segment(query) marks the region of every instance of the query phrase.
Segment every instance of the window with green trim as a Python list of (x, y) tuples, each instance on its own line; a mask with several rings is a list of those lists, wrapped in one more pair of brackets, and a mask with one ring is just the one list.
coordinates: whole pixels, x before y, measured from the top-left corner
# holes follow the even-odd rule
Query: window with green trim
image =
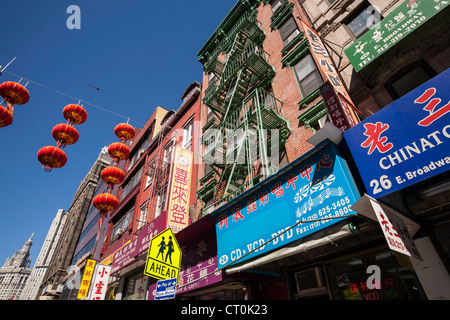
[(287, 0), (274, 0), (270, 2), (271, 7), (272, 11), (273, 12), (274, 12)]
[(283, 41), (284, 45), (285, 46), (295, 38), (300, 32), (300, 31), (293, 17), (290, 17), (279, 29), (280, 35)]
[(298, 81), (302, 97), (306, 97), (318, 88), (323, 82), (322, 78), (312, 58), (311, 54), (307, 54), (307, 55), (294, 65), (293, 69)]

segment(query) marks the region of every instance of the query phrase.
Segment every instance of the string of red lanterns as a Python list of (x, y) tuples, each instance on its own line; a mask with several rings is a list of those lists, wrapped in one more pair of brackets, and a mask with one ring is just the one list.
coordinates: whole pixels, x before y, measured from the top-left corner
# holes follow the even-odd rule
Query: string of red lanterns
[(63, 115), (67, 122), (66, 124), (62, 123), (53, 127), (52, 131), (52, 135), (58, 146), (47, 146), (40, 149), (37, 154), (37, 157), (43, 166), (44, 171), (49, 172), (53, 169), (63, 167), (67, 161), (67, 157), (65, 153), (62, 149), (67, 145), (71, 145), (77, 142), (79, 138), (79, 134), (73, 125), (78, 125), (84, 123), (87, 119), (87, 113), (84, 108), (76, 104), (68, 104), (63, 110)]
[(124, 123), (119, 123), (114, 130), (116, 136), (122, 141), (113, 143), (108, 148), (108, 153), (113, 159), (110, 166), (102, 170), (100, 177), (107, 185), (107, 192), (105, 193), (99, 194), (93, 198), (92, 205), (100, 211), (100, 225), (101, 225), (108, 212), (114, 211), (119, 205), (119, 201), (116, 196), (112, 195), (111, 193), (115, 185), (121, 184), (125, 178), (125, 173), (121, 169), (117, 167), (118, 163), (122, 160), (126, 160), (130, 154), (130, 148), (123, 142), (133, 139), (135, 135), (135, 130), (131, 125)]
[(25, 87), (18, 83), (10, 81), (6, 81), (0, 85), (0, 95), (6, 102), (7, 106), (6, 108), (0, 105), (0, 127), (5, 127), (11, 125), (13, 121), (13, 117), (14, 105), (21, 105), (25, 104), (29, 101), (30, 95), (28, 91)]

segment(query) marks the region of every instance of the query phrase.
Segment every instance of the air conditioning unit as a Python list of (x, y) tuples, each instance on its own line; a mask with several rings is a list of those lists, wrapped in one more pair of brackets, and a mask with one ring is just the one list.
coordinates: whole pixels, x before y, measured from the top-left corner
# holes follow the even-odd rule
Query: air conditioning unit
[(301, 296), (299, 297), (327, 293), (327, 288), (324, 282), (322, 275), (322, 271), (320, 267), (315, 267), (309, 269), (300, 271), (295, 273), (295, 278), (298, 292), (297, 296)]

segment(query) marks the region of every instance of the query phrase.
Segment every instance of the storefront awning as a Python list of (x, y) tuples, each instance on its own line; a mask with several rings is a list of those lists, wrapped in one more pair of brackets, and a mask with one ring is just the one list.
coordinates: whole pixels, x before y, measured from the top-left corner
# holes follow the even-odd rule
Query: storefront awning
[(321, 230), (305, 238), (300, 239), (280, 249), (273, 251), (273, 252), (251, 261), (236, 266), (232, 266), (226, 269), (226, 273), (230, 274), (250, 269), (274, 261), (291, 256), (298, 253), (304, 252), (323, 245), (329, 244), (341, 239), (349, 236), (354, 232), (350, 227), (348, 221), (345, 221)]

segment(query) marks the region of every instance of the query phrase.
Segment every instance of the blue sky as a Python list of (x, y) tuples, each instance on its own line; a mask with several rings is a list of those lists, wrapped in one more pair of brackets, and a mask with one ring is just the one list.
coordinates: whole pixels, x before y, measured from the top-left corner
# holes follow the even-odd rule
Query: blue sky
[[(113, 1), (109, 0), (35, 1), (34, 0), (2, 1), (0, 25), (0, 65), (4, 66), (16, 56), (16, 60), (0, 75), (0, 82), (20, 80), (15, 75), (31, 80), (27, 87), (31, 97), (27, 104), (15, 107), (13, 125), (0, 129), (0, 266), (19, 249), (34, 231), (35, 235), (31, 250), (32, 266), (36, 260), (51, 223), (59, 209), (68, 210), (78, 187), (103, 147), (117, 141), (113, 131), (115, 125), (130, 118), (130, 124), (137, 126), (144, 124), (158, 104), (167, 109), (179, 109), (182, 93), (192, 81), (202, 81), (202, 67), (197, 58), (197, 53), (236, 2), (235, 0), (182, 0), (166, 1), (144, 0)], [(88, 121), (76, 127), (80, 135), (79, 142), (64, 149), (69, 158), (65, 167), (45, 173), (35, 155), (42, 146), (57, 145), (50, 134), (54, 125), (66, 122), (61, 111), (67, 104), (78, 103), (79, 98), (88, 113)], [(69, 30), (65, 24), (70, 15), (66, 13), (67, 7), (74, 4), (81, 8), (81, 30)], [(110, 112), (95, 107), (90, 104), (106, 109)]]

